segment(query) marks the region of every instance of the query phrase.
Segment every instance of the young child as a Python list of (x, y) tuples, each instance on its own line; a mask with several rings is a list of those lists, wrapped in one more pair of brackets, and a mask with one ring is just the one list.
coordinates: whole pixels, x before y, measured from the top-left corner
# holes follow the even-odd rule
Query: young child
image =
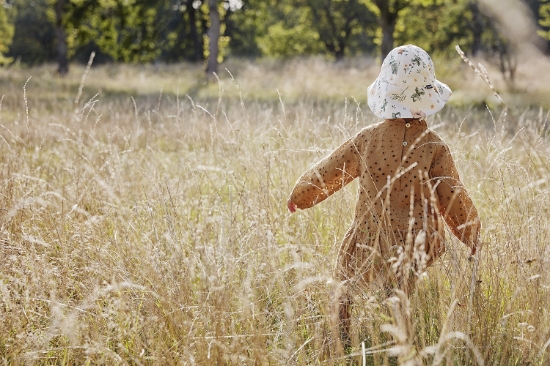
[(382, 63), (380, 75), (368, 88), (368, 103), (373, 113), (384, 121), (365, 128), (303, 174), (298, 180), (288, 201), (290, 212), (311, 207), (321, 202), (356, 178), (360, 180), (354, 220), (343, 240), (337, 259), (334, 276), (346, 289), (336, 298), (341, 332), (345, 342), (349, 341), (351, 295), (355, 287), (383, 289), (388, 296), (395, 287), (409, 293), (419, 275), (444, 253), (444, 220), (453, 234), (470, 248), (471, 255), (475, 254), (479, 244), (480, 223), (477, 211), (462, 183), (448, 147), (437, 134), (428, 128), (425, 119), (443, 108), (451, 93), (448, 86), (436, 80), (432, 58), (422, 49), (411, 44), (393, 49)]

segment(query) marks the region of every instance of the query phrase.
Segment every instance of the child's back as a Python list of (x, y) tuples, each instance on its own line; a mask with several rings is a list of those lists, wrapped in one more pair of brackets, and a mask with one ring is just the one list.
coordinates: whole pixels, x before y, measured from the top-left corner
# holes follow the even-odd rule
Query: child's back
[[(443, 253), (444, 226), (439, 218), (444, 218), (453, 233), (473, 249), (479, 232), (479, 222), (476, 209), (463, 187), (448, 147), (433, 131), (429, 130), (425, 121), (416, 119), (390, 119), (364, 129), (302, 175), (293, 190), (290, 199), (299, 209), (308, 208), (320, 202), (356, 178), (360, 179), (359, 191), (354, 220), (343, 244), (337, 268), (337, 275), (340, 280), (364, 278), (369, 282), (379, 269), (371, 263), (385, 262), (392, 258), (396, 258), (407, 249), (407, 236), (418, 245), (424, 245), (424, 255), (415, 258), (423, 263), (410, 263), (418, 270), (430, 264)], [(370, 257), (370, 263), (365, 263), (365, 256)]]

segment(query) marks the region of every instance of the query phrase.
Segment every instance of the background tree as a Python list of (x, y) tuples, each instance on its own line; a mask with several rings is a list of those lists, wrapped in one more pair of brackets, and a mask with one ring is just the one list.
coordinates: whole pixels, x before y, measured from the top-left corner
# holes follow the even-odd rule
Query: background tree
[(4, 2), (0, 6), (0, 65), (8, 63), (12, 60), (4, 55), (9, 52), (9, 47), (11, 44), (14, 33), (14, 28), (12, 23), (8, 21), (8, 12), (13, 12), (10, 5)]
[[(210, 63), (206, 64), (209, 73), (226, 55), (241, 57), (289, 57), (303, 55), (324, 55), (337, 60), (347, 56), (375, 53), (379, 46), (382, 58), (397, 44), (415, 43), (432, 53), (455, 56), (454, 45), (458, 44), (472, 55), (485, 55), (498, 61), (510, 78), (513, 74), (512, 48), (516, 41), (510, 43), (510, 32), (499, 26), (499, 20), (485, 8), (488, 0), (43, 0), (8, 0), (14, 3), (11, 9), (5, 2), (0, 11), (0, 53), (29, 64), (51, 61), (58, 55), (59, 72), (67, 72), (69, 60), (87, 61), (91, 50), (97, 53), (96, 61), (113, 60), (124, 62), (176, 62), (183, 61), (202, 62), (208, 59)], [(540, 36), (550, 39), (550, 0), (514, 0), (513, 4), (525, 4), (538, 19)], [(7, 51), (14, 25), (15, 31), (11, 45)], [(216, 51), (217, 46), (218, 56), (210, 58)], [(209, 42), (217, 36), (218, 42)]]
[(54, 11), (52, 17), (55, 24), (57, 39), (58, 70), (60, 74), (68, 73), (68, 59), (79, 48), (92, 43), (96, 45), (101, 51), (109, 55), (115, 60), (127, 62), (146, 62), (154, 59), (160, 54), (162, 43), (167, 40), (159, 38), (163, 24), (158, 17), (169, 5), (169, 0), (54, 0), (53, 7)]
[(210, 22), (209, 27), (207, 32), (208, 38), (208, 60), (206, 70), (206, 74), (211, 78), (213, 74), (218, 72), (218, 59), (219, 49), (220, 27), (220, 14), (218, 8), (218, 4), (217, 0), (208, 0), (209, 18)]
[(305, 0), (304, 2), (311, 12), (312, 18), (311, 25), (318, 35), (319, 39), (324, 45), (327, 51), (338, 60), (342, 59), (346, 53), (352, 35), (360, 33), (366, 34), (365, 29), (376, 22), (376, 16), (370, 11), (366, 5), (358, 0), (340, 1), (342, 0)]
[(13, 20), (14, 30), (15, 30), (12, 43), (7, 54), (11, 58), (23, 64), (30, 65), (40, 64), (46, 62), (52, 62), (56, 60), (56, 37), (54, 25), (48, 17), (47, 13), (50, 9), (51, 5), (49, 0), (19, 0), (13, 3), (14, 11)]
[(460, 45), (462, 49), (474, 55), (484, 50), (487, 38), (491, 35), (490, 20), (479, 11), (476, 0), (438, 0), (434, 1), (415, 1), (401, 11), (401, 15), (396, 23), (395, 40), (397, 44), (413, 43), (423, 48), (431, 54), (450, 57), (456, 55), (455, 44)]
[(64, 75), (68, 73), (69, 69), (68, 60), (68, 51), (67, 38), (65, 30), (64, 19), (63, 21), (64, 15), (66, 0), (55, 0), (54, 4), (55, 18), (55, 29), (57, 44), (57, 54), (58, 68), (57, 70), (60, 75)]
[(409, 5), (410, 0), (371, 0), (378, 10), (379, 14), (379, 22), (382, 34), (380, 46), (381, 59), (384, 59), (389, 52), (394, 48), (394, 37), (395, 27), (401, 11)]
[(300, 0), (296, 1), (280, 0), (257, 5), (262, 11), (256, 14), (257, 24), (263, 24), (263, 28), (257, 28), (255, 38), (259, 49), (263, 55), (279, 57), (284, 57), (313, 54), (321, 54), (328, 55), (338, 60), (346, 55), (363, 54), (375, 48), (371, 38), (375, 31), (376, 17), (363, 2), (356, 0), (345, 1), (339, 0)]
[(268, 21), (270, 12), (268, 10), (271, 5), (269, 1), (261, 0), (249, 0), (242, 3), (239, 8), (229, 8), (226, 14), (225, 21), (226, 29), (225, 33), (229, 39), (228, 50), (228, 54), (243, 57), (258, 57), (262, 56), (262, 51), (258, 44), (258, 39), (265, 35), (266, 25)]
[(203, 49), (204, 45), (203, 34), (206, 30), (208, 19), (208, 14), (203, 11), (202, 2), (194, 0), (173, 0), (170, 4), (169, 9), (158, 15), (158, 23), (163, 24), (160, 36), (164, 41), (159, 59), (168, 62), (188, 61), (195, 62), (199, 62), (204, 60), (204, 54)]
[(472, 33), (472, 43), (470, 49), (472, 56), (477, 56), (481, 52), (483, 45), (482, 46), (483, 38), (483, 32), (486, 27), (486, 20), (479, 8), (477, 1), (473, 0), (466, 1), (467, 10), (466, 14), (469, 12), (471, 15), (470, 21), (467, 24), (468, 28)]
[(455, 45), (460, 45), (462, 49), (473, 55), (482, 55), (497, 66), (506, 80), (512, 84), (518, 64), (514, 44), (499, 32), (495, 19), (481, 11), (476, 0), (438, 0), (434, 1), (416, 1), (403, 10), (396, 26), (395, 37), (398, 44), (413, 43), (427, 50), (430, 54), (450, 58), (456, 56)]
[(540, 5), (538, 13), (539, 17), (538, 24), (543, 28), (538, 31), (539, 35), (545, 39), (550, 41), (550, 0), (540, 0)]
[(112, 56), (114, 60), (118, 60), (126, 62), (147, 62), (155, 59), (159, 53), (164, 40), (159, 37), (162, 24), (158, 25), (159, 15), (169, 6), (169, 2), (150, 0), (85, 0), (81, 2), (77, 0), (64, 0), (69, 2), (65, 13), (64, 24), (70, 37), (71, 52), (76, 48), (93, 41), (100, 50)]
[(313, 29), (311, 14), (307, 6), (302, 3), (289, 0), (284, 0), (276, 1), (270, 0), (260, 7), (265, 14), (260, 19), (263, 24), (262, 29), (258, 33), (256, 40), (257, 44), (263, 55), (278, 57), (286, 57), (321, 53), (324, 49), (323, 45), (319, 38), (319, 34)]

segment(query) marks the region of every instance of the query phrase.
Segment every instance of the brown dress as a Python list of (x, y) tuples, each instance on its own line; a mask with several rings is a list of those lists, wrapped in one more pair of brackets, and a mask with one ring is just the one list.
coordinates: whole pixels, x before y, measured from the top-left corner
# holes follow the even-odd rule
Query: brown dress
[(305, 209), (321, 202), (356, 178), (360, 178), (360, 183), (354, 220), (343, 241), (338, 257), (335, 270), (335, 279), (352, 283), (377, 284), (387, 289), (389, 279), (397, 279), (398, 285), (418, 275), (444, 252), (444, 220), (454, 235), (471, 248), (476, 248), (479, 239), (480, 225), (477, 211), (461, 182), (449, 149), (439, 136), (428, 128), (424, 120), (389, 119), (365, 128), (303, 174), (298, 180), (289, 199), (300, 209)]

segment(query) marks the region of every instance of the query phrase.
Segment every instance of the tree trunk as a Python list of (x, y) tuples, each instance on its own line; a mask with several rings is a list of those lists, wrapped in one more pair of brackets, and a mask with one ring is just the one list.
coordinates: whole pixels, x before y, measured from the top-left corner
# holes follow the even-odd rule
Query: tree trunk
[(340, 48), (334, 52), (334, 55), (336, 59), (336, 61), (340, 61), (344, 58), (345, 54), (345, 50), (342, 48)]
[(206, 72), (208, 77), (211, 78), (213, 77), (213, 73), (217, 73), (218, 67), (218, 61), (219, 47), (218, 43), (220, 35), (220, 17), (217, 6), (217, 0), (208, 0), (210, 19), (211, 24), (208, 30), (207, 34), (209, 38), (209, 55)]
[[(395, 0), (390, 2), (390, 0), (374, 0), (375, 5), (380, 9), (380, 23), (382, 32), (381, 55), (382, 61), (394, 47), (394, 33), (396, 24), (400, 10), (401, 10), (408, 5), (408, 1), (400, 0)], [(389, 5), (393, 5), (391, 9)]]
[(65, 31), (62, 21), (64, 2), (64, 0), (57, 0), (55, 4), (55, 12), (56, 18), (55, 27), (57, 42), (57, 47), (58, 73), (63, 76), (67, 74), (69, 70), (68, 59), (67, 52), (68, 54), (68, 49)]
[(187, 3), (187, 7), (189, 14), (190, 32), (194, 48), (194, 61), (199, 61), (203, 59), (202, 43), (197, 30), (196, 19), (196, 9), (192, 6), (193, 1), (189, 0)]
[(390, 19), (386, 18), (382, 18), (381, 21), (382, 34), (381, 51), (381, 59), (383, 60), (389, 53), (394, 47), (394, 33), (396, 22), (396, 18)]
[(483, 22), (483, 18), (476, 1), (471, 1), (468, 5), (469, 9), (472, 14), (471, 30), (473, 34), (473, 40), (472, 44), (471, 51), (472, 56), (477, 56), (480, 51), (481, 51), (482, 47), (482, 35), (484, 26)]

